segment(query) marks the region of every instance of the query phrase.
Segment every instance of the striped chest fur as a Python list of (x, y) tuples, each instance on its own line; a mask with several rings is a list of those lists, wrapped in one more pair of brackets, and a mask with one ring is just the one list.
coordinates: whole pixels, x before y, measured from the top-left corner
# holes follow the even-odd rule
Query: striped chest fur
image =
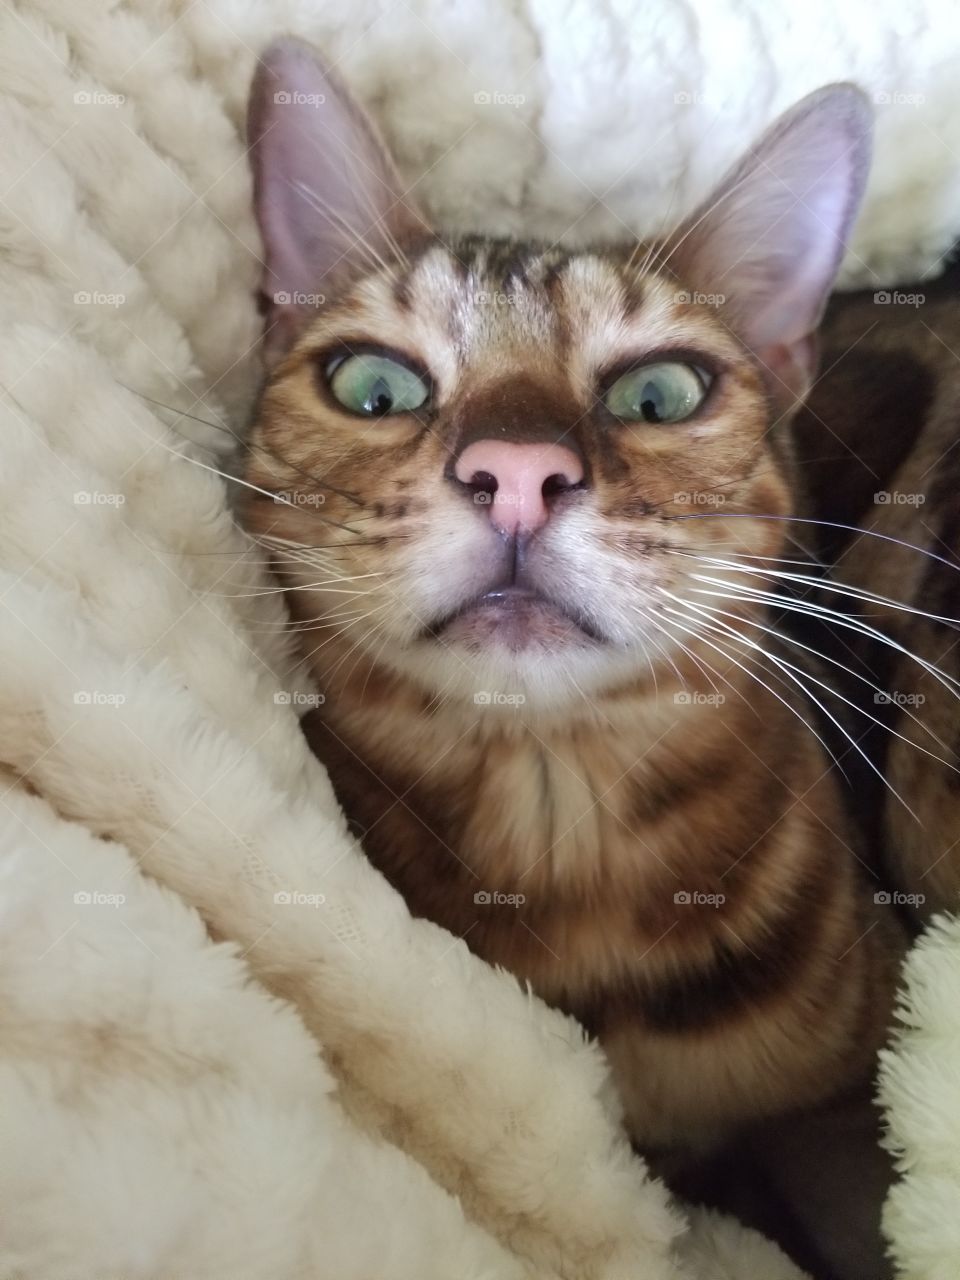
[(733, 670), (724, 696), (691, 673), (683, 685), (622, 691), (583, 721), (490, 714), (484, 702), (469, 716), (376, 687), (377, 678), (362, 662), (349, 680), (327, 684), (325, 707), (309, 716), (308, 733), (369, 856), (419, 915), (441, 922), (486, 960), (510, 969), (546, 999), (578, 1018), (608, 1048), (633, 1134), (646, 1147), (707, 1147), (742, 1122), (814, 1102), (864, 1077), (885, 1030), (898, 941), (853, 855), (854, 840), (815, 740), (795, 731), (792, 714), (772, 697), (737, 686)]

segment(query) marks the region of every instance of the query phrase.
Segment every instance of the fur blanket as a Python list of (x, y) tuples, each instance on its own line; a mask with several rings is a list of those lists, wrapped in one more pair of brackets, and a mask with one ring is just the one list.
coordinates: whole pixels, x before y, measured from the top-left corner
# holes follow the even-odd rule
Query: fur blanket
[[(257, 552), (233, 526), (214, 456), (241, 426), (256, 376), (258, 262), (241, 123), (255, 51), (283, 29), (312, 37), (339, 58), (441, 220), (600, 234), (657, 222), (692, 202), (774, 112), (819, 82), (848, 75), (881, 95), (880, 163), (850, 273), (886, 282), (932, 265), (958, 232), (956, 73), (936, 32), (937, 0), (874, 2), (865, 16), (810, 0), (787, 21), (760, 3), (593, 6), (587, 0), (463, 5), (220, 0), (23, 0), (0, 9), (0, 850), (0, 1277), (21, 1280), (513, 1280), (798, 1280), (799, 1273), (771, 1246), (733, 1223), (704, 1217), (690, 1224), (623, 1141), (603, 1059), (575, 1025), (469, 954), (463, 941), (410, 916), (348, 835), (326, 777), (300, 738), (296, 692), (309, 688), (284, 638), (282, 606)], [(960, 1271), (956, 1213), (960, 1162), (956, 992), (960, 933), (945, 923), (918, 950), (907, 977), (903, 1042), (887, 1061), (884, 1096), (905, 1173), (886, 1219), (905, 1276), (953, 1279)]]

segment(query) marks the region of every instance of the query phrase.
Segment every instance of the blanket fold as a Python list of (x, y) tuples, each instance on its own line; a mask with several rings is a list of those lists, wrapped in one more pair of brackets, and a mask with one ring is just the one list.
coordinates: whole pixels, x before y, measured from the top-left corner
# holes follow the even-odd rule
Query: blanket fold
[[(626, 1144), (603, 1057), (576, 1025), (473, 956), (463, 941), (417, 919), (365, 860), (299, 730), (296, 695), (311, 689), (284, 630), (283, 606), (259, 549), (234, 527), (220, 457), (243, 426), (257, 376), (254, 289), (259, 270), (241, 123), (255, 50), (284, 28), (319, 40), (356, 67), (360, 90), (380, 109), (408, 167), (433, 168), (428, 195), (453, 218), (486, 195), (492, 224), (530, 197), (548, 225), (573, 203), (560, 172), (557, 32), (538, 4), (502, 5), (506, 36), (478, 55), (491, 92), (526, 67), (530, 100), (499, 118), (463, 94), (461, 57), (474, 48), (484, 16), (363, 2), (350, 13), (324, 2), (248, 6), (237, 0), (133, 0), (80, 7), (64, 0), (28, 0), (0, 11), (0, 190), (0, 1020), (0, 1275), (26, 1280), (275, 1280), (389, 1277), (393, 1280), (801, 1280), (777, 1248), (730, 1221), (681, 1211)], [(945, 236), (941, 224), (904, 228), (900, 262)], [(890, 1060), (888, 1106), (899, 1106), (903, 1057)], [(888, 1221), (896, 1232), (909, 1216), (909, 1176)], [(413, 49), (437, 74), (424, 84), (403, 59)], [(616, 31), (610, 14), (594, 17), (598, 47)], [(583, 5), (570, 4), (572, 30), (588, 21)], [(443, 119), (431, 136), (417, 122)]]

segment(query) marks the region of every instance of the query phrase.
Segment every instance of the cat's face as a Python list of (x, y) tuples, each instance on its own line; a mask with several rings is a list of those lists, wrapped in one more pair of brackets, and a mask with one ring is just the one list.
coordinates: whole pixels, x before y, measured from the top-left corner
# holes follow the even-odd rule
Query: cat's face
[[(699, 214), (650, 254), (634, 248), (579, 252), (478, 238), (440, 239), (397, 193), (397, 179), (365, 120), (300, 46), (283, 45), (268, 60), (251, 118), (260, 149), (258, 184), (268, 262), (273, 364), (250, 440), (246, 523), (274, 549), (297, 616), (317, 627), (307, 647), (318, 670), (364, 655), (434, 692), (471, 699), (481, 690), (552, 706), (655, 673), (691, 646), (691, 577), (699, 550), (732, 557), (779, 555), (782, 524), (792, 505), (781, 425), (812, 374), (811, 334), (862, 182), (864, 122), (852, 90), (836, 90), (847, 126), (830, 129), (824, 107), (801, 111), (724, 184), (715, 213)], [(305, 75), (314, 95), (336, 104), (323, 120), (282, 116), (298, 95), (306, 100)], [(810, 211), (783, 247), (772, 240), (767, 220), (782, 220), (800, 203)], [(816, 185), (824, 150), (839, 176), (825, 193)], [(775, 185), (752, 177), (758, 166), (774, 169)], [(263, 114), (280, 84), (288, 102)], [(834, 222), (826, 240), (812, 224)]]

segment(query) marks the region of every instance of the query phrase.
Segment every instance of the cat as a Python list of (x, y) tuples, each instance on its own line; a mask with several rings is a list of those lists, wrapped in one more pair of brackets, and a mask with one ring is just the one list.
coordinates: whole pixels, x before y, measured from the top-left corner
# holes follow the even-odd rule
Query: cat
[(691, 217), (653, 243), (576, 248), (476, 235), (441, 236), (409, 196), (372, 124), (310, 47), (285, 39), (263, 54), (252, 92), (249, 125), (257, 213), (264, 243), (265, 378), (245, 452), (243, 522), (271, 557), (324, 703), (309, 719), (309, 737), (368, 856), (418, 915), (432, 919), (581, 1022), (607, 1052), (631, 1137), (655, 1161), (710, 1155), (746, 1127), (862, 1094), (887, 1034), (904, 936), (897, 913), (878, 891), (799, 668), (768, 657), (776, 609), (756, 592), (758, 566), (790, 566), (811, 465), (790, 429), (817, 373), (817, 328), (859, 205), (869, 165), (872, 117), (863, 94), (848, 84), (814, 92), (779, 120)]

